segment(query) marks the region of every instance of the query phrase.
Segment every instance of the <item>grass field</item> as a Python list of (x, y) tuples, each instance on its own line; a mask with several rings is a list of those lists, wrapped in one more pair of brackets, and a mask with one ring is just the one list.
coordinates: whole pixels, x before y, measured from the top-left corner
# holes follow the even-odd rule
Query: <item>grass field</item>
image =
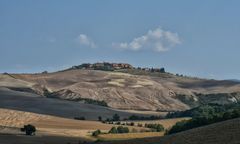
[(139, 138), (157, 137), (163, 136), (164, 134), (164, 132), (142, 132), (140, 133), (134, 133), (118, 134), (103, 134), (98, 136), (98, 139), (102, 141), (107, 141), (122, 140), (134, 139)]
[[(92, 131), (99, 129), (104, 132), (108, 132), (114, 125), (108, 124), (103, 124), (102, 122), (85, 120), (76, 120), (47, 115), (39, 114), (28, 112), (19, 111), (15, 110), (3, 109), (0, 108), (0, 126), (6, 127), (17, 128), (23, 127), (23, 125), (27, 124), (31, 124), (37, 127), (37, 135), (52, 135), (56, 136), (75, 137), (80, 137), (92, 140), (96, 140), (91, 136)], [(130, 132), (133, 128), (138, 130), (138, 131), (147, 129), (138, 127), (128, 126), (130, 130)], [(5, 130), (4, 133), (9, 133), (10, 131)], [(18, 131), (15, 133), (19, 133)], [(0, 132), (1, 134), (1, 129)]]
[(182, 121), (183, 120), (187, 120), (191, 118), (189, 117), (186, 117), (182, 118), (173, 118), (169, 119), (155, 120), (151, 120), (135, 121), (122, 121), (122, 123), (127, 123), (134, 122), (135, 125), (140, 124), (142, 124), (144, 126), (146, 124), (159, 124), (164, 125), (162, 126), (166, 129), (172, 128), (171, 127), (176, 124), (176, 122)]

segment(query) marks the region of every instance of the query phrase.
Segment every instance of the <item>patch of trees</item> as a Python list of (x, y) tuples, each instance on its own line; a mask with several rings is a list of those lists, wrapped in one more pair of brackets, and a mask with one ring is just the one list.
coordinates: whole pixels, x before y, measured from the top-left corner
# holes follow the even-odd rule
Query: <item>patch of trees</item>
[(198, 127), (223, 121), (235, 118), (239, 118), (240, 116), (240, 106), (237, 102), (237, 104), (227, 105), (222, 106), (216, 105), (208, 105), (199, 107), (192, 110), (190, 114), (193, 116), (192, 119), (188, 120), (180, 121), (182, 122), (178, 122), (166, 133), (169, 134), (176, 133), (182, 131)]
[[(103, 100), (99, 101), (101, 100), (96, 100), (87, 98), (83, 98), (80, 97), (76, 98), (75, 98), (70, 101), (79, 101), (83, 102), (87, 104), (99, 105), (100, 106), (108, 107), (107, 103)], [(48, 90), (47, 88), (43, 88), (43, 95), (50, 98), (58, 98), (58, 92), (52, 92), (48, 91)], [(69, 90), (68, 89), (67, 93), (75, 93), (73, 92)], [(66, 100), (68, 100), (67, 98)]]
[(146, 129), (147, 128), (150, 128), (156, 130), (156, 132), (159, 132), (164, 131), (164, 127), (160, 124), (145, 124)]
[[(129, 116), (128, 120), (156, 120), (164, 118), (160, 116), (155, 116), (153, 115), (148, 117), (144, 116), (146, 117), (142, 116), (132, 115), (130, 116)], [(126, 118), (125, 120), (127, 120)]]
[(237, 108), (240, 108), (240, 103), (235, 103), (226, 105), (212, 104), (208, 104), (199, 106), (195, 108), (193, 108), (189, 110), (183, 111), (169, 112), (166, 116), (166, 118), (170, 118), (185, 117), (196, 117), (203, 114), (208, 115), (206, 114), (218, 113), (225, 112), (225, 111)]
[(110, 131), (108, 132), (113, 134), (120, 133), (129, 133), (129, 131), (128, 127), (119, 126), (116, 128), (117, 127), (112, 127)]
[(117, 114), (115, 114), (111, 117), (113, 118), (108, 118), (104, 121), (101, 122), (105, 123), (113, 124), (113, 121), (120, 121), (120, 116)]
[(81, 98), (77, 100), (82, 101), (84, 101), (84, 103), (97, 105), (101, 106), (108, 107), (107, 103), (106, 102), (102, 100), (103, 101), (96, 100), (85, 98)]
[(34, 135), (35, 135), (36, 129), (36, 127), (30, 124), (26, 125), (24, 125), (24, 127), (20, 129), (23, 133), (24, 131), (26, 135), (31, 135), (29, 136)]

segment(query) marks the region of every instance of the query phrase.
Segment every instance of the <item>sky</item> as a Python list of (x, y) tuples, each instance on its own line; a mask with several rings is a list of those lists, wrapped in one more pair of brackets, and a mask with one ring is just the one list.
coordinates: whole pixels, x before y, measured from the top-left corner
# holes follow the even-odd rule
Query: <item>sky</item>
[(45, 70), (52, 72), (83, 63), (106, 62), (120, 62), (129, 63), (134, 66), (149, 67), (164, 67), (168, 72), (181, 74), (190, 76), (215, 79), (240, 79), (240, 13), (240, 0), (203, 0), (199, 1), (189, 0), (102, 0), (43, 0), (39, 1), (29, 0), (0, 0), (0, 72), (23, 73), (41, 72)]

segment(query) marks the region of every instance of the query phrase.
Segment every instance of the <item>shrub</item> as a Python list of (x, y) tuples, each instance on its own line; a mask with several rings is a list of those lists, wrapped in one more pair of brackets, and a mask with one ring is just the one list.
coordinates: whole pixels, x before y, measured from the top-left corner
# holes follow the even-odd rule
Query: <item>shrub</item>
[(120, 116), (118, 114), (114, 114), (113, 117), (113, 121), (119, 121), (120, 120)]
[(145, 127), (148, 128), (154, 129), (155, 131), (160, 132), (164, 130), (164, 127), (160, 124), (145, 124)]
[(98, 121), (102, 121), (102, 117), (100, 115), (98, 118)]
[(95, 137), (99, 135), (100, 133), (101, 135), (101, 131), (99, 129), (95, 131), (92, 133), (92, 136), (96, 136)]
[(160, 116), (155, 116), (153, 115), (148, 117), (133, 115), (131, 115), (131, 117), (130, 115), (128, 119), (131, 120), (153, 120), (162, 119), (162, 117)]
[(74, 117), (74, 119), (79, 120), (86, 120), (85, 117)]
[(35, 135), (36, 130), (35, 126), (28, 124), (29, 125), (24, 125), (24, 127), (20, 129), (21, 131), (26, 133), (26, 135)]
[(118, 133), (129, 133), (129, 131), (128, 127), (118, 126), (117, 129)]
[(117, 125), (121, 125), (121, 124), (120, 120), (119, 122), (114, 123)]
[(116, 127), (112, 127), (110, 131), (108, 132), (110, 133), (112, 133), (115, 134), (119, 132), (117, 130)]

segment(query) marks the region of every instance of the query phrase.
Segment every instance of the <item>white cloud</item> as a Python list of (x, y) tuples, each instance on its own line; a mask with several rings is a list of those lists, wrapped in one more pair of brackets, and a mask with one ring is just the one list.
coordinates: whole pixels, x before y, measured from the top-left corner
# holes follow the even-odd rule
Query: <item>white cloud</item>
[(84, 34), (80, 34), (77, 38), (77, 41), (82, 45), (89, 46), (87, 47), (95, 48), (96, 46), (96, 45), (88, 36)]
[(171, 31), (166, 31), (160, 28), (160, 27), (154, 30), (149, 30), (145, 35), (135, 38), (130, 42), (129, 43), (125, 42), (121, 43), (113, 43), (112, 45), (117, 48), (133, 50), (135, 51), (145, 49), (150, 49), (154, 51), (161, 52), (167, 51), (169, 50), (178, 44), (182, 43), (177, 33), (169, 32)]

